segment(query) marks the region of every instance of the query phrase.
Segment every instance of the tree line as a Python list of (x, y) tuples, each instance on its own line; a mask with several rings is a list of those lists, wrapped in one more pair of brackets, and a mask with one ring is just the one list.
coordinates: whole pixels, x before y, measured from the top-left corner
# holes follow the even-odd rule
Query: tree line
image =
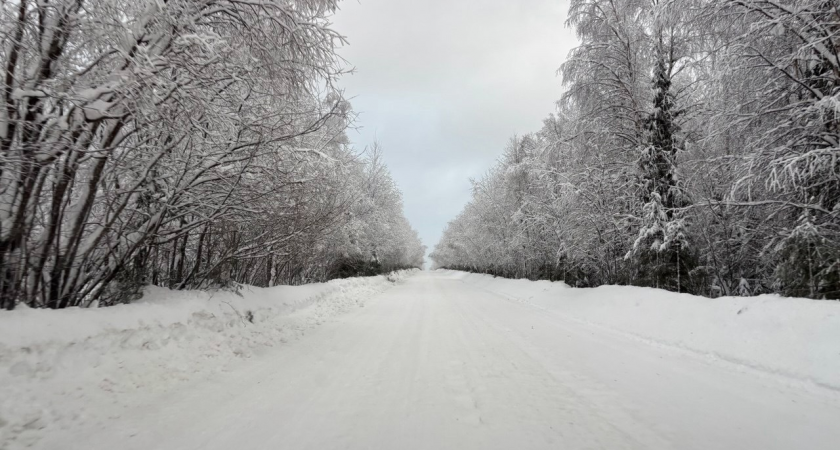
[(615, 284), (647, 286), (711, 296), (774, 293), (800, 297), (840, 299), (840, 4), (835, 0), (572, 0), (567, 24), (575, 29), (580, 42), (559, 70), (566, 90), (539, 132), (513, 138), (494, 167), (473, 185), (472, 200), (448, 227), (432, 255), (437, 266), (515, 277), (562, 280), (576, 286)]
[(0, 307), (11, 309), (18, 304), (54, 308), (126, 302), (139, 296), (143, 285), (154, 284), (176, 289), (229, 287), (244, 283), (259, 286), (310, 282), (345, 276), (375, 274), (422, 264), (424, 248), (402, 213), (401, 195), (383, 163), (379, 147), (356, 152), (345, 135), (354, 113), (334, 84), (344, 70), (336, 50), (345, 40), (329, 26), (338, 0), (15, 0), (0, 4), (2, 87), (0, 91)]

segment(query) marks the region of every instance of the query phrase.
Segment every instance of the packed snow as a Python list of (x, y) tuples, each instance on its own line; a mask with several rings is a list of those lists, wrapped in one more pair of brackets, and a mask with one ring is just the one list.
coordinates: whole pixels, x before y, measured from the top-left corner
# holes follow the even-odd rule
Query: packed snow
[(152, 289), (135, 304), (91, 310), (19, 310), (0, 316), (0, 449), (229, 449), (324, 448), (483, 449), (491, 448), (638, 449), (834, 449), (840, 440), (840, 327), (838, 303), (771, 296), (710, 299), (652, 289), (612, 286), (590, 289), (571, 288), (561, 283), (535, 282), (440, 270), (428, 272), (403, 272), (391, 277), (356, 278), (314, 285), (209, 293)]
[(100, 423), (120, 411), (159, 395), (234, 368), (243, 359), (264, 353), (267, 348), (295, 340), (312, 328), (332, 318), (364, 305), (367, 299), (409, 276), (414, 271), (400, 271), (387, 276), (353, 278), (299, 286), (280, 286), (269, 288), (242, 287), (238, 292), (175, 291), (150, 286), (142, 299), (131, 304), (95, 309), (69, 308), (62, 310), (29, 309), (23, 306), (0, 315), (0, 449), (24, 448), (36, 445), (42, 436), (86, 424)]
[(777, 295), (763, 295), (751, 297), (721, 297), (713, 299), (650, 288), (626, 286), (605, 286), (587, 289), (571, 288), (563, 282), (512, 280), (479, 274), (451, 271), (445, 273), (468, 284), (538, 307), (561, 317), (657, 345), (678, 348), (702, 355), (708, 359), (731, 363), (744, 369), (756, 369), (759, 373), (781, 375), (790, 382), (800, 382), (806, 386), (812, 384), (840, 391), (840, 302), (781, 297)]

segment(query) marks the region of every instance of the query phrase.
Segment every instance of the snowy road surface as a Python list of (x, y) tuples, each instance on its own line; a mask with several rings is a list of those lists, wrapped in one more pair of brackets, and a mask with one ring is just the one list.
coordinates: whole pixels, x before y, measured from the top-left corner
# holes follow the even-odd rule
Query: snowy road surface
[(626, 449), (840, 449), (840, 397), (836, 391), (814, 387), (809, 389), (674, 350), (656, 346), (566, 319), (559, 315), (510, 300), (436, 272), (424, 272), (368, 301), (367, 305), (324, 325), (295, 342), (275, 348), (249, 360), (235, 370), (170, 394), (146, 407), (130, 410), (101, 424), (48, 436), (37, 447), (71, 449), (204, 449)]

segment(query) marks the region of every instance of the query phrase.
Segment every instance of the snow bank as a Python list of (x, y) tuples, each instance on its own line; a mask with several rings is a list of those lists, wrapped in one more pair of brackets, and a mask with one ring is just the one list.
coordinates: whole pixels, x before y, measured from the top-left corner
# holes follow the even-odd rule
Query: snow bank
[[(155, 287), (149, 288), (142, 299), (131, 304), (98, 309), (33, 310), (24, 307), (8, 312), (0, 312), (0, 449), (29, 447), (50, 427), (68, 428), (81, 421), (101, 420), (104, 414), (118, 414), (118, 409), (144, 403), (142, 399), (161, 395), (182, 383), (223, 371), (230, 364), (297, 337), (325, 320), (364, 305), (364, 301), (415, 272), (403, 271), (387, 276), (343, 279), (317, 284), (263, 288), (245, 287), (239, 295), (230, 292), (176, 291)], [(101, 405), (114, 405), (115, 411), (101, 411)], [(96, 410), (86, 408), (87, 404), (98, 405)]]
[(753, 297), (724, 297), (713, 299), (649, 288), (622, 286), (604, 286), (586, 289), (572, 288), (561, 282), (513, 280), (477, 274), (449, 271), (446, 276), (477, 286), (510, 299), (526, 303), (570, 320), (606, 329), (658, 345), (677, 348), (700, 354), (707, 358), (730, 363), (767, 373), (783, 376), (793, 381), (840, 390), (840, 302), (781, 297), (776, 295), (765, 295)]

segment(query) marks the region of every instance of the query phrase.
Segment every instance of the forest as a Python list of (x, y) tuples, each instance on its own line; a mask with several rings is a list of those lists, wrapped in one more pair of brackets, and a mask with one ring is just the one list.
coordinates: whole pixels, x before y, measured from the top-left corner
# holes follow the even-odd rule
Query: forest
[(608, 284), (647, 286), (713, 297), (770, 293), (818, 299), (840, 299), (840, 3), (836, 0), (571, 0), (567, 25), (574, 28), (580, 42), (559, 70), (565, 90), (553, 113), (537, 132), (513, 137), (494, 167), (472, 184), (472, 199), (446, 229), (432, 256), (435, 266), (519, 278), (562, 280), (573, 286), (587, 287)]
[(0, 65), (3, 75), (0, 103), (0, 308), (12, 309), (21, 304), (43, 308), (118, 304), (136, 299), (149, 284), (178, 289), (235, 289), (241, 285), (299, 284), (357, 275), (369, 275), (423, 265), (424, 246), (403, 215), (401, 194), (382, 159), (382, 149), (376, 144), (362, 151), (351, 146), (347, 133), (356, 115), (335, 84), (347, 65), (335, 52), (345, 39), (330, 27), (329, 17), (337, 10), (337, 0), (180, 0), (158, 1), (112, 0), (14, 0), (0, 4)]

